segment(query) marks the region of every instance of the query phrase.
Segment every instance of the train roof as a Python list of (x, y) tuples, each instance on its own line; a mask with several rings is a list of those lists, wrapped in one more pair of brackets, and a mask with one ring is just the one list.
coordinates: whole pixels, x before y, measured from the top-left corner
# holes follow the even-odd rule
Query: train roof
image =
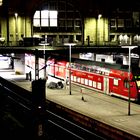
[(124, 71), (128, 71), (128, 65), (115, 64), (113, 63), (114, 64), (110, 63), (102, 62), (89, 60), (81, 59), (77, 59), (73, 60), (74, 63), (78, 63), (79, 64), (93, 66), (97, 66), (110, 69), (115, 69)]

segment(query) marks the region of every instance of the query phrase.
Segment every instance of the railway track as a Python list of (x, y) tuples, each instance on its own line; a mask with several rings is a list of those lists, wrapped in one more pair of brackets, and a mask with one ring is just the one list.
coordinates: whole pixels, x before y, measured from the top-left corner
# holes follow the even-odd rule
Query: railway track
[[(1, 115), (1, 120), (5, 120), (2, 126), (7, 125), (8, 127), (3, 130), (3, 134), (8, 137), (13, 138), (18, 138), (23, 139), (31, 137), (32, 139), (32, 132), (34, 132), (33, 127), (36, 127), (37, 124), (42, 121), (42, 117), (38, 116), (39, 114), (36, 117), (32, 116), (32, 107), (33, 109), (32, 101), (26, 97), (24, 97), (18, 93), (1, 85), (0, 88), (0, 97), (3, 102), (1, 102), (1, 108), (0, 108), (3, 112)], [(44, 113), (43, 120), (45, 126), (43, 138), (45, 139), (52, 140), (57, 140), (69, 138), (75, 140), (88, 140), (95, 139), (104, 140), (105, 138), (80, 126), (69, 120), (51, 111), (46, 109)], [(39, 138), (38, 134), (36, 138)]]
[[(58, 139), (70, 138), (71, 139), (103, 139), (110, 139), (111, 138), (118, 139), (123, 137), (127, 139), (132, 139), (136, 137), (132, 135), (131, 134), (120, 131), (120, 130), (93, 119), (87, 116), (80, 114), (79, 113), (53, 102), (46, 100), (45, 112), (43, 109), (43, 114), (41, 113), (36, 113), (37, 116), (33, 116), (33, 110), (34, 106), (32, 102), (32, 94), (30, 93), (25, 93), (25, 90), (21, 91), (20, 87), (14, 84), (13, 86), (5, 81), (3, 82), (0, 81), (0, 87), (5, 89), (4, 90), (3, 95), (6, 102), (8, 99), (8, 103), (10, 103), (8, 111), (10, 110), (10, 114), (14, 119), (16, 124), (18, 122), (19, 126), (23, 126), (21, 128), (23, 131), (27, 129), (28, 130), (24, 132), (28, 134), (26, 135), (29, 139), (29, 133), (32, 139), (32, 132), (34, 128), (40, 127), (40, 123), (44, 127), (45, 124), (45, 128), (43, 131), (43, 137), (51, 140)], [(111, 101), (106, 99), (108, 95), (101, 94), (100, 95), (100, 96), (104, 96), (106, 98), (100, 98), (101, 102), (103, 102), (102, 101), (113, 105), (116, 106), (120, 105), (120, 99), (115, 98), (111, 97)], [(88, 102), (91, 98), (98, 98), (99, 94), (90, 94), (86, 96), (86, 91), (84, 96), (87, 98)], [(79, 88), (74, 88), (74, 90), (73, 94), (80, 94), (80, 88), (82, 87), (76, 86)], [(38, 131), (38, 129), (34, 131), (36, 135)], [(112, 133), (111, 134), (110, 138), (105, 137), (109, 137), (108, 133)], [(125, 103), (122, 101), (123, 107)], [(116, 100), (115, 105), (113, 100)], [(95, 92), (92, 89), (91, 92)], [(5, 85), (6, 82), (6, 87), (2, 85)], [(52, 92), (56, 92), (55, 90)], [(21, 134), (25, 136), (25, 134)], [(117, 100), (119, 103), (116, 102)]]

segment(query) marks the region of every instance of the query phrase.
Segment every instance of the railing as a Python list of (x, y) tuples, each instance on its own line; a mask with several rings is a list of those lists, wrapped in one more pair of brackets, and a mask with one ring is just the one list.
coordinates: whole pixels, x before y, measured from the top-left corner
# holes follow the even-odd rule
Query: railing
[[(102, 41), (98, 42), (94, 41), (95, 42), (91, 41), (89, 42), (85, 41), (84, 44), (81, 42), (77, 42), (75, 43), (77, 47), (78, 46), (90, 46), (95, 47), (93, 46), (97, 47), (96, 46), (102, 47), (104, 46), (113, 47), (120, 46), (124, 45), (122, 46), (127, 45), (140, 46), (140, 42), (133, 42), (129, 43), (131, 42), (124, 43), (126, 42), (113, 41), (115, 42), (107, 41)], [(5, 42), (7, 41), (0, 40), (0, 47), (5, 47), (16, 46), (21, 47), (19, 46), (23, 47), (21, 46), (28, 47), (35, 46), (39, 46), (39, 43), (41, 42), (32, 41), (34, 40), (30, 41), (21, 41), (23, 40), (15, 41), (11, 41)], [(65, 44), (54, 42), (56, 43), (52, 43), (52, 42), (47, 46), (52, 46), (57, 47), (62, 46)]]

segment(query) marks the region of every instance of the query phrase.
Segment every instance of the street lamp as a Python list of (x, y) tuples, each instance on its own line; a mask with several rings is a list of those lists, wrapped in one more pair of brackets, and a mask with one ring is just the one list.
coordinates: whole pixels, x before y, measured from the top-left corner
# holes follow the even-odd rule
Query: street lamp
[(138, 47), (139, 46), (122, 46), (122, 48), (128, 48), (129, 50), (129, 72), (128, 79), (129, 83), (129, 87), (128, 91), (129, 89), (128, 94), (128, 115), (130, 115), (130, 93), (131, 95), (130, 90), (130, 83), (131, 77), (130, 79), (131, 67), (131, 50)]
[(16, 44), (17, 46), (18, 36), (18, 32), (17, 21), (18, 13), (15, 13), (15, 26), (16, 38)]
[(102, 17), (102, 14), (98, 14), (98, 17), (96, 21), (96, 45), (99, 45), (100, 41), (100, 21)]
[(77, 45), (74, 43), (65, 43), (63, 44), (69, 46), (69, 93), (71, 96), (71, 46)]
[(46, 46), (50, 45), (48, 44), (50, 43), (40, 43), (38, 44), (44, 46), (43, 51), (44, 63), (44, 79), (46, 79), (46, 55), (45, 50), (46, 52)]

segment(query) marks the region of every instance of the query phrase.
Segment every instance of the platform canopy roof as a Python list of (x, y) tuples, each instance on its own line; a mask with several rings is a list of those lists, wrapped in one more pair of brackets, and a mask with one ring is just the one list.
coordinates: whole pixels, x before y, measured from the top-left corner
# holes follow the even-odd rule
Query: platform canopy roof
[(109, 14), (110, 10), (117, 9), (115, 8), (127, 9), (131, 10), (132, 8), (136, 9), (140, 9), (140, 0), (131, 0), (127, 1), (117, 0), (0, 0), (0, 3), (3, 3), (1, 7), (5, 8), (3, 9), (7, 9), (7, 8), (12, 11), (20, 13), (25, 13), (26, 11), (26, 14), (33, 13), (38, 7), (39, 6), (46, 2), (51, 1), (64, 1), (68, 3), (72, 3), (78, 9), (84, 14), (82, 15), (88, 16), (101, 13)]

